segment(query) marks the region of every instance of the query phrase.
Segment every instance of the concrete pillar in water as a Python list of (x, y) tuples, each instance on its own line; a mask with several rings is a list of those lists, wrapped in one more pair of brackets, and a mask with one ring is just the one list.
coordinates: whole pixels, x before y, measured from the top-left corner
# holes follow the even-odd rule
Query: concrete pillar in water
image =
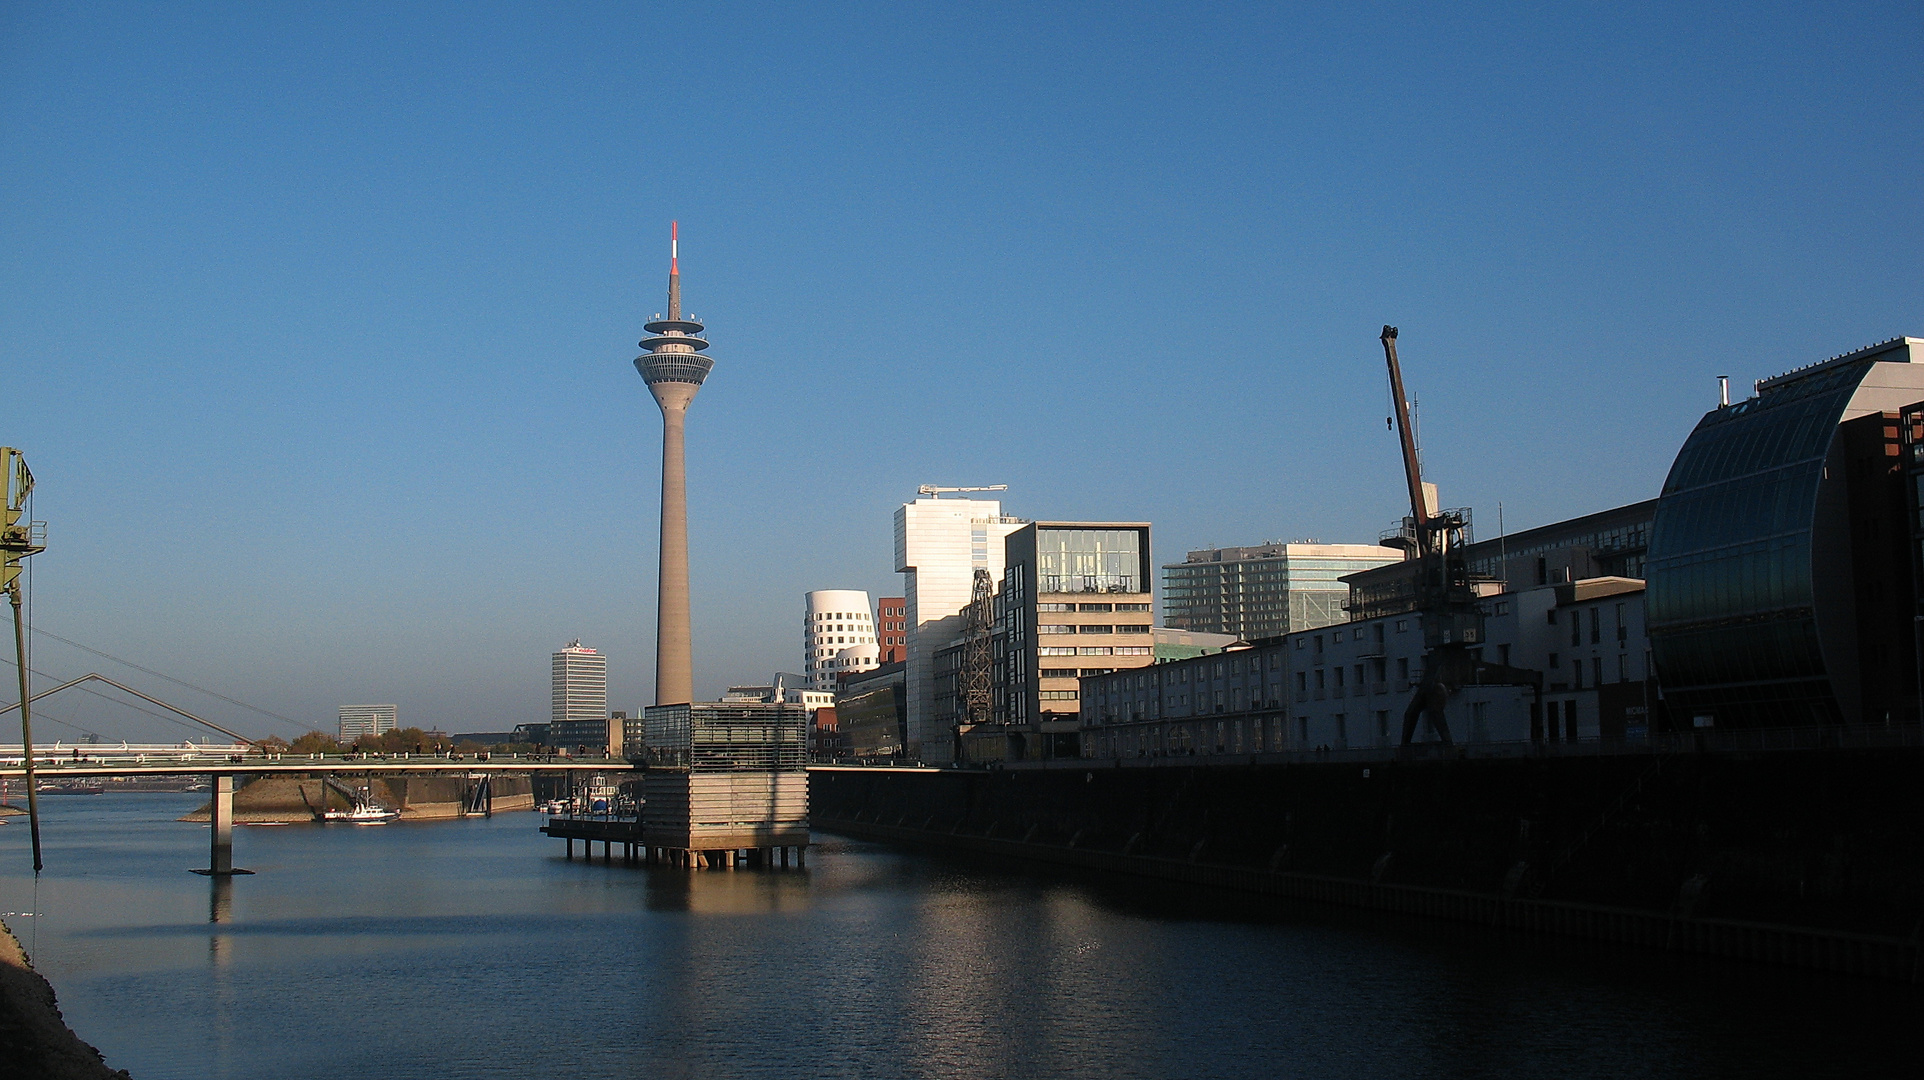
[(213, 778), (212, 841), (210, 871), (213, 876), (232, 875), (233, 798), (235, 793), (232, 774), (219, 774)]
[(214, 877), (252, 874), (253, 871), (235, 868), (232, 863), (232, 849), (234, 802), (234, 783), (232, 774), (218, 774), (211, 777), (213, 784), (210, 829), (211, 836), (210, 867), (193, 872)]

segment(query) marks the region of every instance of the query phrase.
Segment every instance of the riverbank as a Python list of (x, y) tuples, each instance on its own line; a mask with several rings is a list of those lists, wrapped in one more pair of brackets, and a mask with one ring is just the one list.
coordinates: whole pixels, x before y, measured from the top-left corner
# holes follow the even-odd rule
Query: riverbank
[[(254, 777), (234, 793), (235, 822), (243, 824), (312, 822), (321, 810), (351, 808), (346, 796), (322, 780), (280, 775)], [(395, 776), (349, 783), (350, 788), (370, 787), (374, 802), (400, 809), (402, 820), (429, 820), (459, 818), (466, 810), (467, 782), (461, 777), (429, 776)], [(493, 812), (532, 811), (535, 803), (531, 779), (524, 775), (496, 775), (489, 779), (494, 794), (490, 804)], [(211, 802), (177, 819), (186, 822), (210, 822)]]
[(50, 984), (34, 970), (22, 946), (5, 922), (0, 920), (0, 1070), (9, 1076), (44, 1077), (53, 1080), (131, 1080), (127, 1071), (108, 1069), (99, 1051), (79, 1038), (66, 1026)]

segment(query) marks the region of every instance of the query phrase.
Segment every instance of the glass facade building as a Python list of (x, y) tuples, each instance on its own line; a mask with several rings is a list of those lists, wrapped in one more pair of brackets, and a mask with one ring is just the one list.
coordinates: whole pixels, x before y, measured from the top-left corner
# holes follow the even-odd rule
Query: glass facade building
[(1777, 726), (1860, 721), (1858, 656), (1846, 476), (1839, 425), (1854, 418), (1924, 400), (1924, 368), (1918, 340), (1905, 337), (1758, 383), (1756, 397), (1706, 413), (1681, 449), (1665, 481), (1652, 525), (1646, 563), (1648, 627), (1653, 655), (1673, 723), (1684, 726)]
[(1162, 605), (1167, 626), (1257, 640), (1345, 621), (1349, 587), (1342, 579), (1356, 572), (1397, 562), (1401, 554), (1380, 545), (1277, 543), (1260, 546), (1190, 551), (1184, 563), (1165, 564)]

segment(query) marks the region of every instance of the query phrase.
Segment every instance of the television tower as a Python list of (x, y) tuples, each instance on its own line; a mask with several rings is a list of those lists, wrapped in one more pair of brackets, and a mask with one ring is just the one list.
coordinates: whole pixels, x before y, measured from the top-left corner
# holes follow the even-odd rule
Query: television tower
[(678, 254), (678, 223), (671, 223), (671, 266), (668, 289), (668, 314), (644, 325), (649, 336), (638, 344), (648, 351), (633, 361), (661, 409), (663, 421), (655, 704), (675, 704), (693, 701), (684, 437), (686, 411), (713, 366), (713, 359), (698, 354), (708, 347), (701, 323), (682, 317)]

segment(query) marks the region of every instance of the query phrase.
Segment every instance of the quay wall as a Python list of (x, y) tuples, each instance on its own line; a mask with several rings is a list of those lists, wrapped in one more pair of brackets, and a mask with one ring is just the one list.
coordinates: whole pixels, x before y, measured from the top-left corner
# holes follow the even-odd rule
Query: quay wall
[(894, 841), (935, 845), (1315, 900), (1905, 979), (1918, 976), (1918, 936), (1924, 917), (1924, 750), (1651, 755), (1435, 761), (1130, 767), (1098, 762), (1071, 768), (910, 772), (838, 770), (811, 773), (811, 815), (817, 828)]

